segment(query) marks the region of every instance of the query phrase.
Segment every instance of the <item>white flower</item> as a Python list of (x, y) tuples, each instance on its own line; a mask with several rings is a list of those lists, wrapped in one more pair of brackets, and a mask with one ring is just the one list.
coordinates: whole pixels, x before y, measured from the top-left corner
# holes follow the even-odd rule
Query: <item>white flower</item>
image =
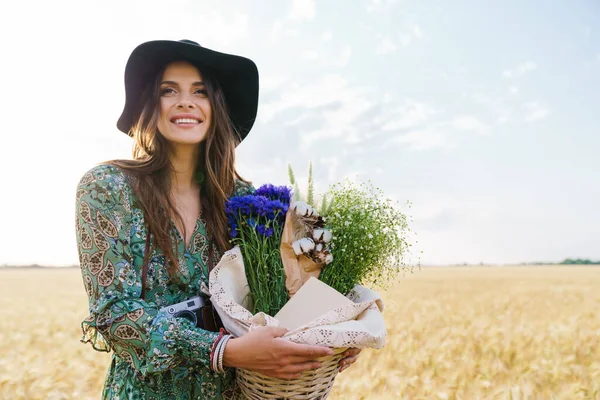
[(314, 249), (315, 247), (315, 242), (310, 238), (303, 238), (299, 240), (302, 251), (306, 253)]
[(302, 254), (302, 249), (301, 249), (299, 241), (294, 241), (292, 244), (293, 249), (295, 254), (298, 256), (298, 255)]
[(323, 241), (324, 243), (328, 243), (332, 238), (332, 232), (326, 229), (315, 229), (313, 232), (313, 238), (318, 241)]
[(370, 233), (369, 232), (368, 237), (369, 239), (373, 239), (373, 235)]
[(310, 238), (302, 238), (292, 243), (292, 246), (296, 255), (299, 255), (303, 253), (307, 253), (314, 249), (315, 247), (315, 242)]
[(306, 203), (301, 201), (298, 201), (293, 204), (292, 208), (295, 212), (296, 214), (300, 216), (307, 217), (318, 216), (317, 212), (315, 211), (313, 207), (312, 207)]

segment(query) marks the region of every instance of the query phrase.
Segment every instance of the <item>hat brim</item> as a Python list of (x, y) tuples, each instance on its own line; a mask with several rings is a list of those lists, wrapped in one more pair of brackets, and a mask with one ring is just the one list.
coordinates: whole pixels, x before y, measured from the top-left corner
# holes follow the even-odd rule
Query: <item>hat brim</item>
[(139, 114), (141, 94), (163, 66), (173, 61), (183, 60), (191, 63), (217, 80), (221, 86), (230, 111), (231, 119), (235, 129), (242, 140), (247, 136), (255, 121), (257, 113), (259, 86), (258, 71), (254, 62), (248, 58), (219, 52), (197, 45), (184, 42), (162, 40), (143, 43), (134, 49), (127, 62), (125, 73), (125, 79), (126, 99), (124, 109), (117, 123), (118, 129), (130, 136), (135, 117)]

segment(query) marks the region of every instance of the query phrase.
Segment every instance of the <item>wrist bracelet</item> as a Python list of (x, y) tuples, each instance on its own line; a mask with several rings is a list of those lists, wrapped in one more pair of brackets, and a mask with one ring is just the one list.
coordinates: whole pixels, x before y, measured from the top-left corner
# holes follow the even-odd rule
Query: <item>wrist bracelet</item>
[(225, 370), (223, 364), (223, 360), (225, 348), (227, 343), (232, 336), (230, 335), (225, 335), (221, 341), (221, 345), (219, 351), (218, 363), (217, 367), (219, 372), (223, 373)]
[(219, 334), (217, 338), (213, 343), (211, 347), (210, 357), (209, 358), (209, 364), (211, 365), (211, 369), (215, 370), (214, 369), (213, 366), (217, 366), (215, 362), (218, 354), (216, 351), (218, 345), (225, 334), (227, 332), (223, 329), (221, 329)]
[(223, 338), (220, 338), (220, 339), (217, 343), (212, 362), (212, 368), (214, 372), (220, 372), (218, 366), (218, 359), (221, 347), (223, 342)]

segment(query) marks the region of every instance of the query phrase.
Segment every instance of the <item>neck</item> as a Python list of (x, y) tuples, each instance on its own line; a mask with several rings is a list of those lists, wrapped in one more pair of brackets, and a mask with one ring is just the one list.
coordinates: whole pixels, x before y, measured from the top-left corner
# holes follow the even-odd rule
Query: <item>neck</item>
[(197, 189), (198, 185), (194, 176), (198, 163), (198, 158), (199, 146), (187, 146), (179, 145), (172, 148), (170, 159), (173, 169), (171, 173), (171, 185), (173, 193), (182, 193)]

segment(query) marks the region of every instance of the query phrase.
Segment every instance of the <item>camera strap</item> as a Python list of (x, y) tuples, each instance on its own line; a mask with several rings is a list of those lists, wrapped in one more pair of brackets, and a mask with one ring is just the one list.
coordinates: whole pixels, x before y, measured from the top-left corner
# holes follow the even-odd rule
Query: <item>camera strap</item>
[(149, 260), (150, 256), (150, 233), (147, 234), (147, 235), (144, 254), (144, 259), (142, 267), (142, 281), (141, 298), (145, 300), (145, 293), (147, 276)]

